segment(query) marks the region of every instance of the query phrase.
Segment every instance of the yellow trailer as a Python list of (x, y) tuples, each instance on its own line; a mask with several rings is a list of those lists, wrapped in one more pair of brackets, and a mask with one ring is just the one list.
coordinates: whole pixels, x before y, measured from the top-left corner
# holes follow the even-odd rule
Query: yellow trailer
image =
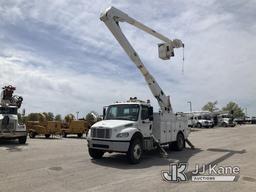
[(72, 120), (69, 122), (63, 123), (62, 126), (61, 132), (63, 137), (67, 137), (67, 135), (72, 134), (77, 134), (78, 137), (81, 138), (85, 132), (86, 133), (87, 133), (89, 129), (89, 125), (88, 125), (87, 121), (83, 120)]
[(26, 124), (30, 139), (31, 138), (35, 138), (35, 136), (39, 135), (43, 135), (47, 138), (49, 138), (51, 134), (52, 135), (60, 135), (61, 133), (61, 122), (59, 121), (42, 121), (44, 122), (36, 121), (28, 121)]

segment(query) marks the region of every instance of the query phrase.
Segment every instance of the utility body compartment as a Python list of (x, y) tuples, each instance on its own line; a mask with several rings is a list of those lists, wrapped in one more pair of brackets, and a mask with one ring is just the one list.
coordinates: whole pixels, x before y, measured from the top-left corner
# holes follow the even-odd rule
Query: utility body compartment
[(186, 139), (189, 133), (189, 130), (187, 121), (187, 117), (183, 114), (176, 114), (170, 113), (166, 114), (158, 113), (154, 113), (153, 118), (154, 118), (153, 123), (153, 134), (158, 141), (162, 144), (168, 143), (176, 141), (176, 138), (179, 131), (181, 131)]

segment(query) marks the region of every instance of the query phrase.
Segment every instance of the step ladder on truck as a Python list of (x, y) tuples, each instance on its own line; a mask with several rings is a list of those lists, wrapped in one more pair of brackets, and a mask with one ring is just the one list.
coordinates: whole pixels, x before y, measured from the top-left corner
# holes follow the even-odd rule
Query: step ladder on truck
[(120, 27), (120, 22), (125, 22), (132, 25), (149, 34), (163, 41), (161, 44), (158, 44), (159, 53), (159, 57), (164, 60), (169, 59), (174, 56), (174, 49), (184, 47), (182, 41), (177, 39), (171, 40), (163, 35), (150, 28), (130, 17), (125, 13), (113, 7), (110, 7), (103, 12), (100, 17), (100, 20), (104, 22), (113, 35), (141, 73), (145, 79), (152, 93), (157, 100), (161, 110), (155, 114), (149, 100), (145, 102), (137, 99), (136, 97), (132, 98), (125, 102), (118, 102), (108, 106), (107, 108), (104, 108), (103, 113), (104, 119), (101, 121), (94, 124), (89, 131), (87, 137), (89, 154), (94, 159), (98, 159), (102, 157), (105, 152), (119, 152), (126, 153), (130, 162), (134, 164), (140, 162), (143, 151), (155, 150), (157, 147), (163, 155), (168, 156), (162, 145), (167, 145), (179, 151), (184, 148), (186, 141), (192, 148), (193, 146), (188, 140), (188, 136), (190, 132), (186, 115), (182, 113), (174, 114), (170, 101), (170, 97), (166, 95), (152, 75), (148, 71), (131, 45), (123, 33)]

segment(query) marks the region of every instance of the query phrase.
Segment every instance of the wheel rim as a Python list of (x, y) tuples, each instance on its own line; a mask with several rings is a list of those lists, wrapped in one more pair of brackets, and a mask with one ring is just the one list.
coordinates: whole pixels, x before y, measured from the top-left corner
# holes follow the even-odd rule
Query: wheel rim
[(141, 155), (141, 148), (139, 144), (137, 144), (134, 146), (133, 155), (135, 159), (140, 159)]

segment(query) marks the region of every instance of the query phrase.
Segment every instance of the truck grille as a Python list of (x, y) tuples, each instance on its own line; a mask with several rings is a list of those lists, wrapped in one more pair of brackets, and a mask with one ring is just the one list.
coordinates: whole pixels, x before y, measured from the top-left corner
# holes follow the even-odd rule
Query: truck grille
[(91, 128), (91, 136), (95, 138), (110, 138), (111, 136), (111, 129), (101, 128)]
[(2, 123), (0, 120), (0, 131), (5, 132), (14, 131), (15, 129), (15, 122), (11, 122), (7, 125), (2, 125)]

